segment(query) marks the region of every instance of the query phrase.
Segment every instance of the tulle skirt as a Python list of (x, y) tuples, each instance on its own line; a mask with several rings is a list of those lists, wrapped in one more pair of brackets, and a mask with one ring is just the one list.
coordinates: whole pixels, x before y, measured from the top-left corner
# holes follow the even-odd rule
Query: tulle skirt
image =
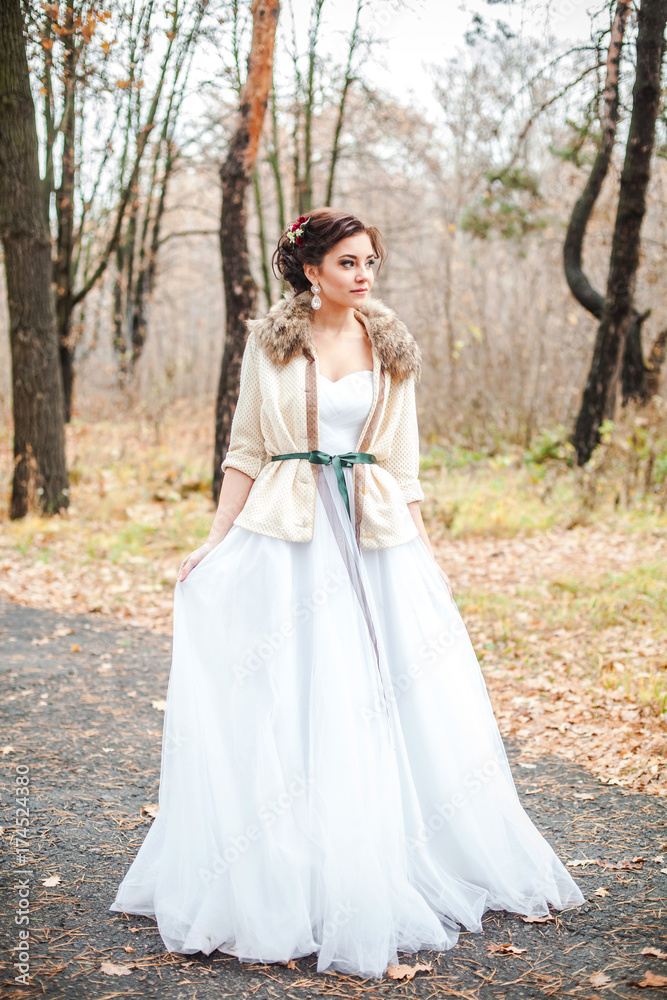
[[(320, 466), (314, 536), (309, 543), (291, 543), (235, 526), (175, 590), (173, 653), (164, 720), (159, 810), (109, 909), (155, 917), (166, 949), (183, 953), (222, 951), (247, 962), (283, 961), (317, 953), (317, 968), (377, 978), (405, 952), (454, 947), (461, 927), (480, 932), (483, 912), (493, 908), (535, 916), (584, 903), (582, 892), (520, 804), (478, 661), (460, 614), (421, 536), (388, 549), (359, 551), (331, 466)], [(354, 516), (351, 468), (344, 469)]]

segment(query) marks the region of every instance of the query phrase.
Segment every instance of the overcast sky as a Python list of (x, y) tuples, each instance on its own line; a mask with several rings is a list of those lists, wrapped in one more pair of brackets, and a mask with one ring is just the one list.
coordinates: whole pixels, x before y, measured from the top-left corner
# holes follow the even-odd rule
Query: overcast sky
[[(364, 75), (370, 82), (394, 94), (402, 100), (420, 106), (428, 116), (435, 114), (436, 107), (432, 94), (433, 88), (428, 66), (453, 56), (464, 41), (464, 35), (470, 27), (474, 11), (479, 10), (492, 24), (496, 18), (504, 20), (518, 35), (526, 40), (551, 34), (563, 42), (588, 39), (590, 31), (589, 9), (599, 9), (602, 4), (569, 0), (561, 0), (557, 3), (544, 0), (517, 0), (513, 7), (502, 4), (487, 5), (483, 0), (408, 0), (408, 4), (395, 0), (373, 0), (366, 14), (366, 23), (373, 20), (374, 33), (386, 38), (386, 45), (375, 47), (373, 63), (366, 68)], [(345, 43), (353, 23), (356, 0), (327, 0), (323, 6), (322, 43), (340, 63), (345, 59)], [(302, 33), (304, 51), (312, 0), (292, 0), (299, 29)], [(289, 10), (286, 1), (282, 6), (283, 32), (289, 29)]]

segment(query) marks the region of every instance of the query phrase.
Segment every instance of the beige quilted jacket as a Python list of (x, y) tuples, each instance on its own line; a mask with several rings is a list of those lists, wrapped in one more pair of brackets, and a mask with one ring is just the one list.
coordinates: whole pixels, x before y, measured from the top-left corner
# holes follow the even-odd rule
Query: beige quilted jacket
[[(312, 338), (310, 293), (304, 292), (279, 301), (263, 319), (248, 322), (249, 333), (242, 360), (238, 400), (231, 425), (229, 446), (221, 468), (235, 467), (254, 479), (245, 504), (233, 523), (256, 532), (291, 541), (310, 541), (313, 536), (319, 466), (301, 458), (272, 462), (271, 455), (318, 450), (318, 358)], [(355, 450), (374, 453), (378, 464), (353, 464), (355, 533), (361, 549), (386, 548), (409, 540), (419, 534), (406, 503), (425, 499), (419, 480), (419, 438), (414, 387), (421, 378), (421, 351), (414, 338), (392, 310), (373, 297), (356, 312), (368, 332), (373, 354), (373, 404)]]

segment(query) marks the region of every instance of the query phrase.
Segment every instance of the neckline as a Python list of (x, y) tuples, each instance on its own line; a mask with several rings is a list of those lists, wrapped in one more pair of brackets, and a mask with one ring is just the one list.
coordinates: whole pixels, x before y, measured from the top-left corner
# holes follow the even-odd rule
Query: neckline
[(373, 369), (368, 369), (366, 370), (360, 370), (353, 372), (346, 374), (348, 375), (343, 376), (337, 380), (332, 380), (322, 374), (318, 372), (318, 376), (325, 379), (329, 384), (333, 385), (337, 384), (345, 379), (355, 375), (363, 374), (367, 372), (373, 375)]

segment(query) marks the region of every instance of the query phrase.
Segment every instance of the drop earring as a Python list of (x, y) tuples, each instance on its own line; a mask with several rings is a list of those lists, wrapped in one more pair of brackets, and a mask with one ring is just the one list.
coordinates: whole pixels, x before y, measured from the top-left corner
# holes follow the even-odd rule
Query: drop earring
[(311, 307), (316, 310), (320, 309), (322, 305), (321, 299), (319, 298), (320, 286), (317, 284), (313, 284), (311, 288), (313, 295), (311, 302)]

